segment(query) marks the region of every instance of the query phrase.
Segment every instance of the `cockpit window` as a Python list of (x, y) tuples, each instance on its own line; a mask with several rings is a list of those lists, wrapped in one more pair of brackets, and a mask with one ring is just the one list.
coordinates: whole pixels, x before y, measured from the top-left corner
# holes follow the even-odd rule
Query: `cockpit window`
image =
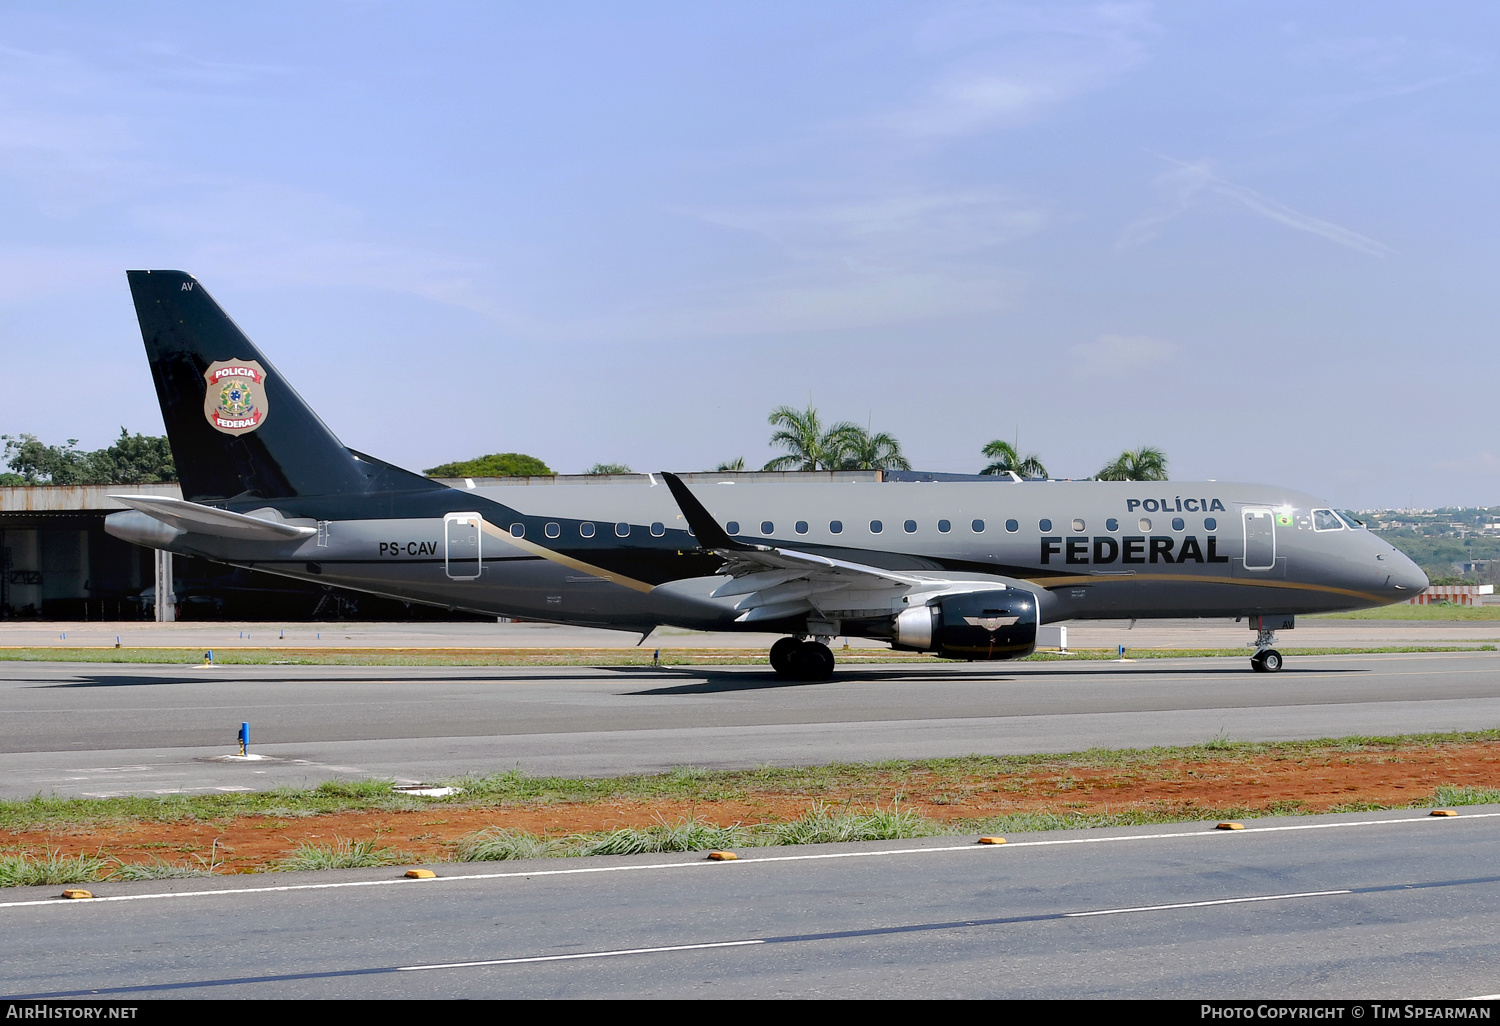
[(1338, 511), (1338, 515), (1348, 526), (1351, 530), (1363, 530), (1367, 529), (1366, 523), (1360, 518), (1350, 511)]
[(1317, 509), (1312, 511), (1312, 518), (1315, 531), (1332, 531), (1344, 529), (1344, 524), (1333, 511), (1325, 509)]

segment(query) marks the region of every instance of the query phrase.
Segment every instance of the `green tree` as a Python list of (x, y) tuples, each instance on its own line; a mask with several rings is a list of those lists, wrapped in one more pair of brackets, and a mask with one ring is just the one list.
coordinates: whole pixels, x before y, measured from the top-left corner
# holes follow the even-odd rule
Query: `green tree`
[(84, 454), (77, 452), (78, 439), (70, 439), (62, 446), (52, 446), (41, 442), (35, 435), (23, 433), (18, 436), (0, 436), (5, 442), (4, 453), (6, 461), (12, 470), (20, 474), (27, 485), (48, 483), (60, 485), (78, 484), (82, 475)]
[(90, 452), (81, 452), (77, 449), (78, 439), (68, 439), (64, 445), (47, 445), (33, 435), (3, 436), (5, 460), (25, 484), (79, 485), (100, 484), (139, 484), (175, 481), (177, 477), (169, 442), (164, 436), (130, 435), (122, 426), (120, 437), (108, 447)]
[(714, 472), (736, 472), (744, 470), (744, 457), (743, 456), (727, 461), (721, 463), (714, 468)]
[(549, 476), (555, 474), (545, 463), (533, 456), (517, 453), (496, 453), (465, 461), (445, 464), (423, 471), (426, 476), (444, 478), (473, 477), (508, 477)]
[(22, 486), (26, 484), (25, 478), (19, 474), (8, 472), (0, 473), (0, 487), (7, 487)]
[(1021, 477), (1034, 478), (1046, 478), (1048, 474), (1037, 453), (1033, 452), (1022, 457), (1011, 443), (998, 439), (989, 442), (982, 448), (982, 455), (992, 460), (980, 473), (984, 475), (997, 475), (1012, 472)]
[(1163, 451), (1157, 448), (1144, 446), (1136, 450), (1127, 450), (1097, 473), (1097, 479), (1108, 481), (1164, 481), (1168, 479), (1167, 469), (1168, 461)]
[(169, 482), (177, 480), (174, 459), (168, 439), (164, 436), (130, 435), (122, 426), (120, 436), (110, 447), (87, 454), (85, 458), (86, 474), (91, 479), (90, 483), (137, 484)]
[(884, 432), (872, 434), (868, 429), (851, 423), (842, 423), (831, 430), (838, 435), (839, 469), (850, 470), (911, 470), (911, 465), (902, 454), (900, 444), (893, 436)]
[(588, 475), (605, 475), (628, 474), (634, 473), (628, 465), (617, 463), (596, 463), (584, 472)]
[(807, 471), (839, 469), (843, 459), (844, 430), (848, 425), (841, 424), (827, 430), (823, 428), (816, 410), (810, 406), (803, 412), (787, 406), (779, 406), (769, 415), (768, 422), (779, 429), (772, 436), (770, 444), (787, 450), (786, 454), (769, 460), (762, 469), (769, 471)]

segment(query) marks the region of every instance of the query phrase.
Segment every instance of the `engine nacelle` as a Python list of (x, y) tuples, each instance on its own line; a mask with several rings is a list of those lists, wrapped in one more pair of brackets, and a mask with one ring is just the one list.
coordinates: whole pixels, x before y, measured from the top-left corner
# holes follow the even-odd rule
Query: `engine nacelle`
[(944, 658), (979, 660), (1020, 658), (1035, 650), (1038, 621), (1036, 599), (1021, 588), (947, 596), (930, 605), (910, 608), (897, 615), (892, 638), (895, 647), (934, 652)]

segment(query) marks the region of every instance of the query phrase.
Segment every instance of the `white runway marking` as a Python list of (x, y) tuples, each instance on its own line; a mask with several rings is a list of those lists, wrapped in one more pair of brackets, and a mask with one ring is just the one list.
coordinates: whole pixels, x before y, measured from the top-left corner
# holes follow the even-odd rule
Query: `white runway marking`
[(1290, 899), (1352, 894), (1352, 889), (1332, 890), (1210, 900), (1076, 912), (1065, 913), (1064, 918), (1075, 918), (1182, 909)]
[(630, 955), (761, 945), (767, 943), (760, 939), (704, 943), (554, 955), (517, 957), (511, 958), (464, 962), (396, 967), (396, 971), (403, 972), (479, 967), (612, 957)]

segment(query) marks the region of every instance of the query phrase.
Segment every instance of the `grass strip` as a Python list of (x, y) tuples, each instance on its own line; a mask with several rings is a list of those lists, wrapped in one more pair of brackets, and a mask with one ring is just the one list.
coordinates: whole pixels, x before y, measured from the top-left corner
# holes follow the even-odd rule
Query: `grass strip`
[[(642, 828), (625, 828), (552, 837), (509, 828), (487, 828), (460, 838), (453, 846), (454, 861), (473, 862), (658, 853), (679, 853), (723, 849), (863, 841), (885, 841), (965, 834), (1016, 834), (1068, 829), (1156, 825), (1194, 820), (1237, 820), (1307, 814), (1295, 801), (1259, 807), (1231, 806), (1195, 810), (1191, 818), (1175, 811), (1138, 809), (1115, 813), (1025, 812), (981, 818), (943, 821), (917, 815), (894, 804), (887, 808), (834, 808), (818, 803), (795, 820), (782, 823), (721, 826), (692, 817)], [(140, 865), (85, 855), (68, 858), (51, 851), (0, 856), (0, 887), (120, 880), (143, 880), (212, 875), (205, 866), (160, 861)], [(269, 866), (272, 871), (298, 871), (408, 865), (416, 861), (411, 854), (370, 841), (354, 842), (340, 837), (335, 845), (303, 844)], [(1431, 794), (1397, 806), (1371, 802), (1351, 802), (1326, 812), (1362, 812), (1401, 808), (1500, 804), (1500, 788), (1439, 786)]]
[[(326, 665), (436, 667), (457, 666), (655, 666), (653, 650), (617, 649), (215, 649), (213, 665)], [(0, 647), (0, 661), (136, 664), (201, 667), (203, 650), (182, 648), (40, 647)], [(663, 649), (660, 666), (768, 665), (768, 654), (754, 649)], [(1493, 642), (1450, 645), (1417, 644), (1312, 648), (1290, 647), (1279, 650), (1287, 656), (1496, 651)], [(1128, 659), (1249, 657), (1250, 645), (1225, 648), (1127, 648)], [(866, 649), (835, 650), (840, 665), (931, 663), (936, 658), (925, 654)], [(1110, 661), (1118, 659), (1117, 648), (1063, 652), (1039, 651), (1019, 661)]]
[(1371, 609), (1340, 613), (1311, 615), (1309, 619), (1369, 620), (1390, 621), (1500, 621), (1500, 605), (1468, 606), (1453, 604), (1411, 605), (1403, 603)]
[(312, 788), (279, 788), (266, 791), (187, 795), (80, 798), (38, 794), (28, 799), (0, 801), (0, 831), (15, 832), (151, 823), (218, 823), (249, 816), (290, 819), (334, 813), (430, 811), (447, 807), (473, 808), (540, 807), (565, 803), (648, 802), (654, 800), (712, 802), (772, 794), (841, 801), (848, 795), (899, 794), (918, 787), (928, 791), (963, 787), (975, 778), (1000, 779), (1043, 771), (1063, 778), (1070, 772), (1113, 767), (1148, 772), (1154, 767), (1177, 762), (1232, 763), (1263, 759), (1303, 761), (1374, 753), (1391, 757), (1445, 746), (1500, 742), (1500, 729), (1396, 736), (1364, 736), (1289, 742), (1241, 742), (1220, 736), (1197, 745), (1138, 749), (1094, 749), (1065, 754), (981, 756), (728, 770), (680, 767), (668, 773), (598, 778), (528, 776), (517, 771), (444, 780), (459, 793), (437, 799), (394, 793), (390, 780), (328, 780)]
[(16, 854), (0, 855), (0, 887), (63, 884), (93, 881), (105, 878), (111, 869), (109, 860), (90, 855), (64, 856), (54, 850), (48, 849), (41, 853), (23, 852)]
[(345, 838), (337, 838), (334, 845), (315, 845), (307, 842), (299, 845), (287, 855), (271, 864), (272, 871), (298, 871), (363, 868), (410, 864), (416, 860), (411, 853), (380, 845), (373, 841), (355, 841)]
[[(797, 819), (785, 823), (723, 828), (693, 820), (635, 831), (615, 831), (611, 834), (632, 834), (637, 844), (628, 851), (597, 851), (596, 835), (578, 834), (553, 839), (521, 831), (481, 831), (461, 840), (455, 850), (456, 862), (579, 856), (596, 854), (697, 851), (727, 848), (891, 840), (973, 833), (984, 835), (1039, 832), (1067, 829), (1160, 825), (1185, 821), (1181, 812), (1138, 810), (1116, 813), (1060, 813), (1026, 812), (989, 817), (943, 821), (921, 816), (894, 805), (887, 807), (836, 809), (818, 805)], [(1416, 808), (1500, 803), (1500, 788), (1439, 787), (1431, 794), (1399, 807), (1361, 801), (1336, 808), (1330, 812), (1376, 811), (1395, 807)], [(1233, 806), (1195, 810), (1195, 820), (1235, 820), (1305, 814), (1294, 802), (1264, 807)], [(662, 843), (669, 838), (692, 836), (696, 830), (704, 839), (688, 848)], [(485, 843), (503, 832), (504, 844)]]

